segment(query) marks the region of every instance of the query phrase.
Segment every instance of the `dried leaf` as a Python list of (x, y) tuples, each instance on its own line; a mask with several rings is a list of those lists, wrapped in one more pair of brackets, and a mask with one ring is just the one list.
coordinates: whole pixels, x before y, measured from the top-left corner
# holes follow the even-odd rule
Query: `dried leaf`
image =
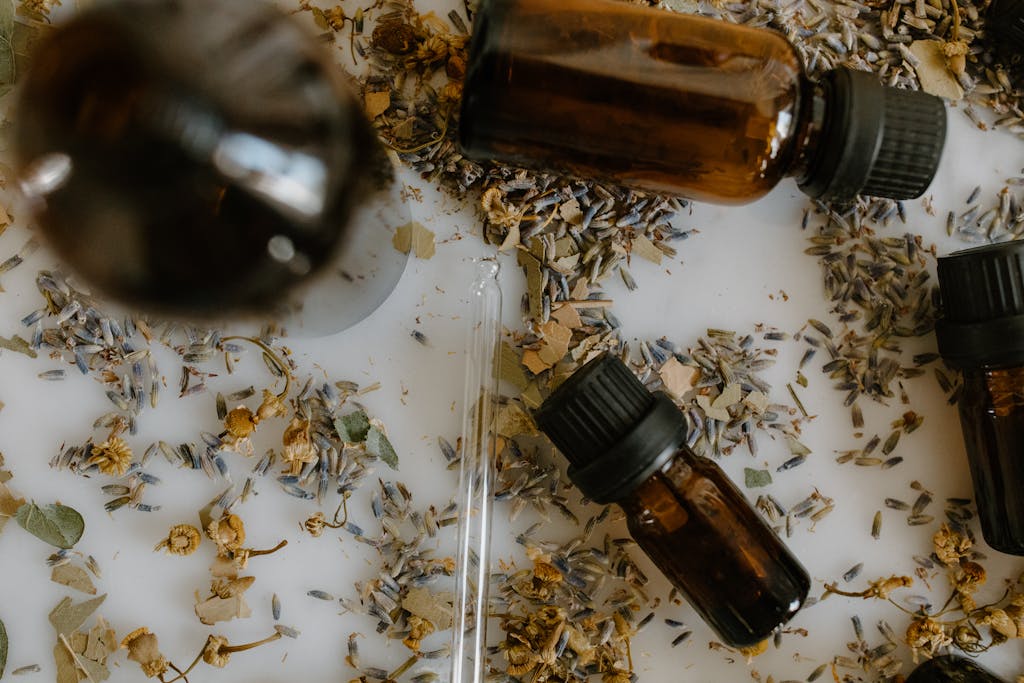
[(435, 234), (417, 222), (413, 221), (397, 228), (396, 232), (393, 238), (393, 246), (402, 253), (409, 253), (411, 249), (417, 258), (424, 259), (430, 259), (435, 253)]
[(534, 374), (538, 374), (548, 369), (551, 366), (542, 360), (538, 351), (532, 349), (528, 349), (523, 352), (521, 363)]
[(95, 624), (88, 634), (87, 644), (82, 653), (85, 658), (101, 664), (105, 664), (108, 656), (118, 649), (118, 644), (115, 632), (102, 617), (97, 617)]
[(25, 503), (24, 499), (17, 498), (6, 484), (0, 482), (0, 530), (2, 530), (8, 519), (14, 516), (17, 512)]
[(51, 576), (51, 581), (91, 595), (96, 595), (97, 591), (87, 572), (83, 568), (69, 564), (65, 564), (54, 567)]
[(766, 486), (772, 483), (772, 479), (769, 470), (755, 470), (751, 468), (744, 468), (744, 474), (745, 486), (748, 488), (754, 488)]
[(786, 441), (790, 451), (794, 455), (807, 455), (811, 453), (811, 450), (794, 437), (790, 435), (786, 435)]
[(23, 504), (17, 511), (14, 517), (21, 527), (41, 540), (58, 548), (69, 549), (73, 547), (81, 537), (84, 531), (84, 521), (81, 515), (74, 509), (59, 503), (45, 506), (41, 508), (34, 503)]
[(78, 669), (73, 656), (67, 645), (58, 640), (54, 648), (54, 658), (57, 670), (56, 683), (79, 683)]
[(15, 53), (14, 48), (15, 15), (14, 0), (0, 0), (0, 85), (5, 91), (11, 87), (15, 81), (16, 71)]
[(2, 620), (0, 620), (0, 680), (3, 677), (6, 665), (8, 654), (8, 638), (5, 626)]
[(366, 436), (366, 448), (368, 452), (381, 460), (392, 469), (398, 469), (398, 456), (390, 442), (381, 430), (376, 427), (371, 427)]
[(538, 352), (540, 360), (550, 367), (562, 360), (567, 353), (572, 336), (572, 330), (563, 326), (556, 321), (552, 320), (539, 326), (543, 337), (543, 343)]
[(685, 394), (692, 390), (700, 378), (702, 372), (699, 368), (681, 363), (673, 355), (660, 367), (659, 374), (667, 392), (676, 400), (682, 400)]
[(215, 595), (195, 605), (195, 614), (203, 624), (212, 625), (219, 622), (226, 621), (236, 618), (248, 618), (251, 614), (251, 610), (247, 604), (243, 594), (239, 594), (226, 598), (222, 598)]
[(633, 239), (632, 244), (631, 253), (654, 263), (660, 266), (664, 253), (656, 247), (652, 241), (643, 235), (639, 235)]
[(409, 589), (406, 596), (402, 601), (402, 608), (408, 611), (412, 614), (432, 623), (438, 631), (450, 628), (453, 622), (451, 598), (450, 594), (442, 593), (435, 594), (426, 588), (416, 587)]
[(0, 348), (29, 356), (31, 358), (36, 358), (37, 354), (28, 341), (17, 335), (15, 335), (8, 339), (0, 336)]
[(534, 435), (538, 432), (533, 421), (527, 413), (514, 403), (509, 403), (502, 407), (498, 413), (495, 427), (498, 434), (510, 438), (521, 435)]
[(930, 94), (950, 100), (958, 100), (963, 98), (964, 94), (963, 88), (950, 70), (940, 42), (933, 40), (916, 40), (909, 47), (910, 52), (919, 60), (919, 64), (915, 67), (922, 90)]
[(389, 90), (373, 92), (366, 92), (364, 99), (364, 108), (367, 116), (371, 121), (379, 116), (388, 110), (391, 104), (391, 95)]
[(347, 443), (361, 443), (365, 441), (370, 427), (370, 422), (368, 417), (365, 412), (360, 410), (336, 419), (335, 418), (334, 424), (340, 439)]
[(567, 304), (563, 304), (553, 308), (552, 313), (552, 318), (557, 321), (562, 325), (570, 329), (576, 329), (582, 326), (582, 321), (578, 312), (574, 306)]
[(529, 385), (529, 381), (524, 372), (520, 363), (519, 351), (507, 342), (502, 342), (499, 360), (499, 378), (509, 382), (519, 390), (523, 390)]
[(571, 224), (578, 225), (582, 223), (583, 214), (578, 199), (574, 198), (562, 204), (559, 208), (559, 214), (563, 221)]
[(59, 634), (69, 636), (79, 628), (105, 600), (106, 594), (77, 604), (69, 597), (65, 597), (49, 614), (49, 620)]

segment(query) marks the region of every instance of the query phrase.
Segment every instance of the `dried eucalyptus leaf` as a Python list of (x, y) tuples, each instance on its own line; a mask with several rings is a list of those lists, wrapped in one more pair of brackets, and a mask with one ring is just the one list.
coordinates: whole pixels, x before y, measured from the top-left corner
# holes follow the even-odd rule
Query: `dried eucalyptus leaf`
[(756, 488), (766, 486), (772, 483), (772, 479), (769, 470), (755, 470), (751, 468), (744, 468), (744, 474), (745, 486), (748, 488)]
[[(0, 336), (0, 348), (14, 352), (23, 354), (33, 358), (37, 357), (36, 351), (32, 349), (30, 343), (18, 335), (14, 335), (9, 339)], [(0, 46), (0, 53), (2, 53), (2, 46)], [(0, 64), (0, 71), (2, 71), (2, 64)]]
[(15, 16), (14, 0), (0, 0), (0, 86), (5, 91), (13, 85), (16, 75), (16, 67), (14, 46)]
[(452, 596), (446, 593), (434, 593), (427, 588), (415, 587), (409, 589), (407, 595), (402, 601), (402, 608), (417, 616), (430, 622), (439, 630), (449, 629), (453, 623)]
[(404, 254), (413, 251), (416, 257), (422, 259), (429, 259), (435, 254), (435, 234), (418, 222), (413, 221), (397, 228), (396, 232), (393, 238), (393, 246)]
[(216, 595), (196, 604), (195, 613), (202, 623), (208, 625), (237, 618), (247, 618), (251, 615), (251, 611), (242, 593), (227, 598), (222, 598)]
[(51, 581), (91, 595), (96, 595), (97, 591), (87, 572), (83, 568), (69, 564), (54, 567), (51, 576)]
[(0, 680), (3, 677), (6, 665), (8, 654), (8, 636), (3, 621), (0, 619)]
[(336, 419), (335, 418), (334, 425), (341, 440), (347, 443), (360, 443), (366, 440), (368, 432), (370, 428), (370, 422), (366, 413), (360, 410)]
[(81, 626), (105, 600), (106, 594), (75, 605), (70, 597), (66, 597), (53, 609), (49, 615), (50, 622), (58, 633), (69, 636)]
[(81, 515), (74, 509), (59, 503), (40, 507), (34, 503), (26, 503), (17, 510), (15, 518), (21, 527), (41, 540), (58, 548), (71, 549), (80, 539), (84, 531), (84, 521)]
[(790, 451), (794, 455), (807, 455), (811, 454), (811, 450), (796, 438), (788, 434), (785, 438)]
[(387, 437), (377, 427), (371, 427), (366, 436), (366, 447), (368, 452), (381, 460), (392, 469), (398, 469), (398, 457), (396, 452)]
[(58, 640), (54, 648), (54, 658), (57, 670), (56, 683), (78, 683), (79, 680), (78, 671), (73, 655), (64, 643)]
[(14, 516), (17, 512), (26, 502), (22, 499), (16, 497), (4, 483), (0, 483), (0, 530), (2, 530), (8, 519)]

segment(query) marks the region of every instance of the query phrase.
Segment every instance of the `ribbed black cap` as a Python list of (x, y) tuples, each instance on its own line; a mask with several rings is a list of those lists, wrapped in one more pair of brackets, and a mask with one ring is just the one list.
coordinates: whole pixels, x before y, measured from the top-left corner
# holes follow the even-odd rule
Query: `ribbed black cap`
[(985, 21), (985, 32), (992, 40), (995, 47), (1003, 52), (1006, 59), (1015, 55), (1024, 55), (1024, 0), (994, 0), (986, 10)]
[(875, 74), (840, 67), (828, 73), (822, 81), (825, 104), (823, 128), (818, 143), (819, 149), (800, 188), (811, 197), (825, 201), (848, 201), (860, 194), (897, 199), (917, 198), (927, 189), (937, 169), (944, 144), (946, 131), (946, 112), (943, 100), (923, 92), (884, 87)]
[(1024, 362), (1024, 242), (1012, 241), (955, 252), (938, 260), (938, 277), (943, 306), (943, 317), (936, 326), (939, 349), (945, 359), (953, 365), (968, 367)]
[(599, 503), (613, 502), (626, 496), (662, 466), (685, 441), (685, 421), (673, 402), (663, 393), (651, 394), (620, 359), (609, 353), (605, 353), (583, 366), (552, 393), (534, 414), (535, 422), (570, 462), (569, 477), (588, 498)]
[(906, 683), (1003, 683), (1003, 681), (977, 663), (962, 657), (950, 655), (944, 655), (925, 661), (916, 668), (906, 680)]
[(643, 385), (622, 361), (613, 355), (605, 353), (583, 366), (560, 385), (533, 415), (538, 426), (574, 466), (583, 466), (616, 444), (646, 416), (655, 402), (655, 398)]

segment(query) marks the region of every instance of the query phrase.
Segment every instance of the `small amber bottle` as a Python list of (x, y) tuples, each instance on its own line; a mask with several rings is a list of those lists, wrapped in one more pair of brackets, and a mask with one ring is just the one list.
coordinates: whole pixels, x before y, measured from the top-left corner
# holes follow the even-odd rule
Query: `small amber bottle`
[(906, 679), (906, 683), (1003, 683), (1003, 681), (981, 666), (972, 661), (965, 658), (951, 655), (944, 655), (927, 660), (914, 669), (910, 676)]
[(936, 325), (939, 350), (946, 362), (962, 371), (963, 383), (959, 399), (959, 412), (983, 535), (990, 546), (999, 551), (1024, 556), (1024, 448), (1024, 242), (1007, 242), (956, 252), (938, 260), (938, 276), (944, 316)]
[(806, 76), (794, 47), (779, 33), (612, 0), (483, 0), (475, 21), (460, 124), (460, 143), (466, 156), (564, 172), (715, 203), (746, 203), (761, 197), (786, 176), (795, 176), (805, 194), (825, 200), (848, 200), (859, 193), (900, 199), (920, 196), (928, 186), (937, 167), (945, 135), (945, 109), (941, 100), (926, 94), (883, 87), (873, 74), (837, 69), (815, 85)]
[(799, 611), (811, 585), (807, 572), (714, 461), (696, 455), (685, 445), (686, 427), (682, 414), (665, 392), (650, 393), (618, 358), (606, 353), (581, 368), (552, 393), (535, 414), (536, 423), (570, 462), (569, 477), (590, 500), (600, 503), (615, 502), (624, 510), (632, 537), (728, 646), (749, 647), (762, 641)]

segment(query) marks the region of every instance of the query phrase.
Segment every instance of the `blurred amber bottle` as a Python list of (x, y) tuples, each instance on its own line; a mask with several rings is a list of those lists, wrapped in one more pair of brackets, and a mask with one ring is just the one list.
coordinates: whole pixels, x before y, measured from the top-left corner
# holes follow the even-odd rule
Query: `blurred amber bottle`
[(906, 680), (906, 683), (1003, 683), (1003, 681), (987, 670), (974, 662), (965, 658), (951, 655), (944, 655), (925, 661), (916, 668)]
[(557, 388), (534, 415), (538, 425), (570, 462), (569, 477), (588, 498), (599, 503), (617, 502), (624, 511), (632, 537), (727, 645), (745, 648), (759, 643), (796, 614), (805, 601), (810, 585), (808, 573), (715, 462), (696, 455), (685, 445), (686, 425), (681, 413), (666, 393), (651, 394), (619, 359), (607, 353), (588, 363)]
[(540, 169), (556, 170), (710, 202), (745, 203), (761, 197), (786, 176), (795, 176), (805, 194), (826, 200), (848, 200), (860, 193), (900, 199), (920, 196), (928, 186), (937, 167), (945, 136), (945, 109), (941, 100), (926, 94), (883, 87), (872, 74), (837, 69), (815, 84), (805, 76), (799, 55), (780, 33), (609, 0), (483, 0), (475, 22), (460, 124), (460, 141), (466, 156)]
[(962, 370), (963, 382), (958, 404), (959, 412), (983, 535), (988, 544), (998, 551), (1024, 556), (1024, 437), (1024, 243), (1008, 242), (960, 251), (938, 259), (938, 276), (944, 316), (936, 325), (939, 350), (946, 362)]

